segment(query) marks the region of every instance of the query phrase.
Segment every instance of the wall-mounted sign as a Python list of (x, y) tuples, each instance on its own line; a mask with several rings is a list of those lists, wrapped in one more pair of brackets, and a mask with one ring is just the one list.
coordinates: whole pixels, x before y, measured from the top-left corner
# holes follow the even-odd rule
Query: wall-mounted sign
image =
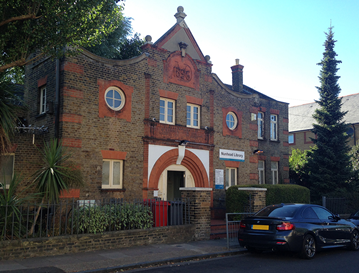
[(216, 169), (215, 172), (215, 189), (224, 189), (224, 173), (223, 169)]
[(220, 160), (237, 161), (244, 162), (245, 160), (245, 153), (244, 151), (240, 151), (228, 150), (220, 149), (219, 152), (219, 156)]

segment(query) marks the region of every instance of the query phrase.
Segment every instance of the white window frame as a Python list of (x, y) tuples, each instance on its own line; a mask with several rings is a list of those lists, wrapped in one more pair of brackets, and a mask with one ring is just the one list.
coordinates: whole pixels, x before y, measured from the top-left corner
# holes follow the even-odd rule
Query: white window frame
[(290, 144), (294, 144), (294, 133), (292, 133), (288, 135), (288, 143)]
[[(186, 110), (187, 111), (187, 127), (194, 128), (200, 128), (200, 105), (190, 104), (188, 102)], [(195, 115), (194, 110), (196, 107), (197, 109), (197, 125), (194, 125), (195, 118), (194, 115)], [(190, 108), (190, 111), (188, 111), (188, 108)], [(190, 116), (189, 118), (188, 116), (189, 114)]]
[(39, 114), (43, 114), (46, 113), (46, 99), (47, 93), (46, 86), (44, 86), (40, 88), (40, 95), (39, 110)]
[(272, 114), (270, 116), (270, 140), (274, 141), (278, 140), (278, 115)]
[[(259, 175), (258, 179), (258, 183), (261, 184), (265, 184), (265, 161), (259, 160), (258, 163), (258, 175)], [(260, 166), (261, 165), (263, 166)]]
[[(174, 125), (175, 123), (175, 118), (176, 102), (175, 100), (164, 98), (161, 97), (160, 100), (160, 104), (163, 100), (165, 104), (164, 111), (164, 119), (161, 119), (161, 103), (160, 106), (160, 123), (170, 124)], [(168, 110), (169, 110), (168, 105), (170, 102), (173, 103), (173, 109), (172, 122), (167, 119), (169, 119)]]
[[(11, 153), (12, 154), (4, 154), (0, 155), (0, 157), (7, 156), (11, 156), (12, 158), (12, 168), (11, 179), (12, 179), (14, 175), (15, 158), (15, 154)], [(1, 163), (2, 159), (1, 157), (0, 160), (0, 183), (4, 183), (3, 178), (4, 180), (4, 177)], [(10, 181), (6, 180), (5, 182), (6, 184), (6, 188), (8, 189), (11, 182), (11, 180)], [(2, 186), (0, 186), (0, 189), (2, 189)]]
[[(111, 86), (105, 91), (104, 98), (107, 106), (111, 109), (115, 111), (120, 111), (125, 105), (125, 103), (126, 101), (124, 92), (119, 88), (114, 86)], [(113, 96), (113, 98), (111, 98), (115, 101), (116, 100), (118, 101), (119, 100), (121, 101), (121, 104), (117, 107), (111, 106), (107, 101), (107, 97), (106, 99), (107, 94), (112, 90), (114, 92), (113, 94), (115, 94), (115, 92), (118, 92), (121, 98), (121, 99), (117, 99)]]
[[(272, 184), (278, 184), (278, 162), (274, 161), (271, 161), (271, 168), (272, 180)], [(274, 165), (276, 166), (273, 166)]]
[[(230, 187), (231, 186), (237, 185), (237, 172), (238, 168), (228, 167), (226, 169), (226, 189)], [(234, 184), (232, 184), (232, 171), (234, 171), (235, 178), (234, 179)]]
[(258, 133), (258, 139), (263, 139), (264, 137), (264, 113), (262, 112), (258, 112), (257, 117)]
[[(103, 158), (103, 162), (110, 162), (109, 169), (109, 185), (104, 185), (102, 180), (101, 183), (102, 189), (122, 189), (123, 187), (123, 160), (104, 159)], [(120, 185), (113, 185), (113, 163), (116, 162), (120, 162)], [(103, 170), (102, 171), (103, 173)]]
[[(237, 127), (238, 123), (238, 119), (235, 113), (233, 112), (228, 112), (226, 116), (226, 123), (227, 127), (231, 130), (233, 130)], [(229, 119), (229, 117), (232, 117), (233, 119), (233, 121)], [(232, 127), (230, 123), (231, 123), (233, 122), (233, 123)]]

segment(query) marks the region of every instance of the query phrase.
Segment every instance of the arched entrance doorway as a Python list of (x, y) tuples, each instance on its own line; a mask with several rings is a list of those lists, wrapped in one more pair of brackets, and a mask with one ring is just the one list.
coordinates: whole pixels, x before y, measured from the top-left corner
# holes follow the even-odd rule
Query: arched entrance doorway
[[(186, 187), (209, 187), (209, 152), (201, 150), (193, 150), (186, 149), (184, 156), (180, 164), (176, 164), (179, 157), (179, 153), (177, 148), (173, 149), (173, 148), (164, 152), (155, 158), (152, 162), (150, 161), (149, 171), (150, 175), (148, 180), (147, 187), (153, 189), (159, 189), (155, 193), (164, 200), (169, 200), (168, 193), (172, 197), (178, 196), (179, 192), (179, 188), (183, 185)], [(175, 190), (170, 190), (172, 186)], [(157, 146), (156, 148), (157, 152), (159, 150)], [(203, 162), (206, 162), (206, 168)], [(168, 179), (170, 182), (168, 185)]]
[(163, 200), (172, 200), (181, 198), (181, 194), (179, 188), (184, 187), (196, 187), (191, 172), (185, 167), (181, 165), (171, 165), (165, 169), (162, 173), (159, 179), (158, 184), (158, 196)]

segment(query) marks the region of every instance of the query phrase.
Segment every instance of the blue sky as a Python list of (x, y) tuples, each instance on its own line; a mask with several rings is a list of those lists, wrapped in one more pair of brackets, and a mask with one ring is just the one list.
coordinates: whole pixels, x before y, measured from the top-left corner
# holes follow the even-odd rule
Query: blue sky
[(318, 77), (320, 69), (317, 63), (321, 61), (324, 50), (323, 44), (326, 38), (325, 33), (331, 23), (334, 27), (334, 37), (337, 41), (335, 48), (337, 59), (343, 61), (337, 74), (340, 78), (341, 96), (359, 93), (357, 82), (359, 74), (359, 0), (270, 0), (224, 0), (220, 1), (188, 0), (179, 1), (175, 0), (126, 0), (124, 12), (125, 16), (133, 18), (132, 25), (134, 32), (140, 33), (142, 38), (150, 34), (154, 42), (176, 23), (175, 15), (178, 6), (183, 6), (187, 16), (185, 20), (196, 40), (204, 55), (209, 55), (213, 64), (212, 72), (217, 74), (224, 83), (231, 84), (231, 71), (230, 67), (234, 65), (236, 58), (240, 59), (240, 64), (244, 66), (244, 84), (277, 100), (287, 102), (292, 106), (311, 102), (319, 98), (316, 86), (320, 85)]

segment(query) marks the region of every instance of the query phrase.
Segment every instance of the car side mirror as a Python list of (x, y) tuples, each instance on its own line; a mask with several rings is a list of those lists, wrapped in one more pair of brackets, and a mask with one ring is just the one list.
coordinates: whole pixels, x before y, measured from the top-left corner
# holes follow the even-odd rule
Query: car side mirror
[(332, 215), (334, 216), (329, 216), (328, 219), (336, 221), (339, 221), (341, 219), (339, 215)]

